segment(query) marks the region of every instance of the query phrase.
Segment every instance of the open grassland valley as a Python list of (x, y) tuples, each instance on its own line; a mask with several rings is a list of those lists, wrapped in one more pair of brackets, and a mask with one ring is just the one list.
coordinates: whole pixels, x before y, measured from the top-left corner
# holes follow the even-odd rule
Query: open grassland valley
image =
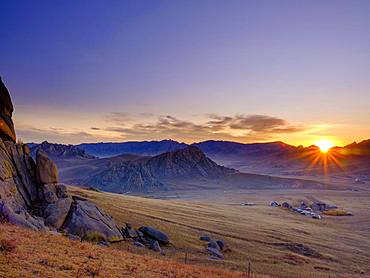
[[(134, 245), (128, 240), (112, 244), (109, 248), (123, 250), (160, 259), (168, 259), (187, 264), (207, 267), (214, 270), (219, 269), (242, 273), (241, 275), (255, 274), (273, 277), (370, 277), (370, 270), (369, 201), (369, 193), (324, 191), (318, 193), (314, 190), (262, 191), (245, 191), (226, 193), (206, 191), (203, 196), (199, 191), (196, 197), (192, 191), (187, 197), (183, 192), (184, 199), (174, 200), (147, 198), (100, 192), (70, 186), (69, 191), (72, 195), (83, 197), (94, 202), (112, 215), (124, 227), (128, 222), (133, 229), (143, 226), (153, 227), (166, 233), (170, 239), (170, 244), (162, 247), (162, 254)], [(323, 215), (322, 219), (316, 219), (282, 207), (273, 207), (267, 200), (287, 201), (292, 204), (301, 204), (302, 198), (306, 203), (319, 197), (327, 203), (336, 205), (341, 208), (351, 208), (352, 216), (329, 216)], [(208, 240), (221, 241), (225, 247), (222, 253), (222, 261), (207, 253)], [(249, 201), (252, 206), (246, 205), (245, 200)]]

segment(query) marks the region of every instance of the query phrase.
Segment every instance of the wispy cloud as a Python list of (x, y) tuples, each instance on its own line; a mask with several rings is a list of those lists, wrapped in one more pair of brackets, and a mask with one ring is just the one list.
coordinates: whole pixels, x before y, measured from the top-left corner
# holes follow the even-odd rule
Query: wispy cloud
[(264, 115), (237, 115), (233, 117), (227, 116), (221, 116), (213, 114), (208, 116), (212, 119), (205, 124), (211, 127), (213, 131), (221, 130), (227, 128), (234, 130), (246, 130), (251, 131), (257, 133), (290, 133), (299, 132), (305, 129), (301, 126), (294, 126), (290, 124), (285, 120), (280, 118)]
[(45, 140), (54, 142), (71, 143), (106, 141), (149, 140), (173, 139), (178, 141), (193, 142), (207, 140), (232, 140), (246, 142), (274, 140), (279, 139), (281, 134), (292, 134), (301, 132), (306, 130), (306, 127), (301, 125), (294, 125), (283, 119), (276, 117), (265, 115), (245, 115), (239, 114), (232, 116), (226, 116), (215, 114), (205, 115), (204, 121), (197, 121), (185, 120), (169, 115), (157, 115), (142, 113), (131, 114), (127, 113), (114, 112), (105, 116), (102, 123), (83, 129), (74, 128), (70, 129), (57, 127), (43, 128), (35, 128), (31, 126), (17, 128), (18, 136), (24, 140), (39, 142)]
[(71, 143), (73, 144), (83, 142), (94, 142), (99, 140), (103, 141), (108, 138), (101, 136), (97, 136), (88, 132), (83, 130), (75, 129), (69, 130), (61, 128), (43, 128), (27, 127), (17, 128), (17, 137), (23, 141), (30, 142), (38, 142), (47, 141), (57, 143)]
[(182, 120), (170, 115), (163, 115), (159, 116), (153, 121), (147, 122), (142, 119), (137, 118), (137, 123), (131, 124), (123, 119), (120, 123), (116, 117), (110, 122), (112, 126), (105, 128), (106, 131), (118, 133), (120, 137), (132, 140), (154, 138), (169, 138), (188, 141), (215, 139), (226, 140), (241, 140), (245, 141), (262, 140), (267, 140), (274, 139), (274, 136), (278, 134), (296, 133), (305, 130), (304, 126), (290, 124), (285, 120), (280, 118), (264, 115), (246, 115), (224, 116), (213, 114), (209, 114), (204, 122), (195, 122), (187, 120)]

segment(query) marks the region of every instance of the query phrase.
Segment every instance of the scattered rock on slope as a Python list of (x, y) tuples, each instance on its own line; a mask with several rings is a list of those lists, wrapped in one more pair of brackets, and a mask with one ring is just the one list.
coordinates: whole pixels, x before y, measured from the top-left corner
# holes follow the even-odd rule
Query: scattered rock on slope
[(141, 232), (147, 237), (151, 239), (155, 240), (163, 244), (168, 244), (169, 242), (169, 237), (164, 233), (151, 227), (142, 227), (138, 229)]

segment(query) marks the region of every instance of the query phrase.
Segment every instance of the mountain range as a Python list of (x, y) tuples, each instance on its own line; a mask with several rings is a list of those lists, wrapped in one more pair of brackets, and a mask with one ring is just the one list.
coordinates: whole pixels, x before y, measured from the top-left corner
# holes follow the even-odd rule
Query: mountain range
[[(191, 145), (177, 144), (178, 149), (154, 155), (123, 154), (112, 157), (97, 158), (88, 154), (78, 146), (65, 146), (66, 151), (62, 151), (63, 145), (56, 145), (45, 142), (40, 145), (32, 145), (31, 150), (40, 148), (46, 152), (52, 157), (58, 166), (61, 179), (64, 183), (93, 187), (98, 189), (117, 193), (174, 191), (179, 190), (212, 189), (228, 190), (238, 188), (304, 188), (309, 187), (316, 188), (326, 187), (324, 183), (307, 179), (281, 178), (258, 174), (244, 173), (232, 168), (220, 165), (207, 156), (197, 145)], [(144, 146), (145, 152), (155, 152), (143, 143), (136, 146)], [(176, 143), (172, 141), (170, 145), (166, 140), (163, 144), (173, 149)], [(157, 148), (161, 143), (156, 141), (156, 144), (151, 143), (157, 150), (165, 147)], [(136, 152), (144, 152), (140, 147)]]
[[(319, 178), (324, 175), (339, 176), (353, 179), (360, 178), (368, 181), (370, 174), (370, 139), (357, 143), (353, 143), (343, 147), (333, 147), (328, 155), (322, 155), (318, 147), (314, 146), (305, 147), (301, 146), (294, 146), (281, 142), (257, 143), (248, 144), (226, 141), (207, 141), (191, 144), (204, 152), (206, 156), (221, 165), (247, 173), (293, 177), (314, 177)], [(47, 142), (40, 146), (55, 160), (60, 160), (60, 157), (74, 156), (83, 159), (94, 157), (107, 158), (127, 154), (145, 156), (154, 156), (188, 147), (190, 145), (171, 140), (163, 140), (161, 141), (127, 142), (117, 143), (99, 143), (81, 144), (76, 146), (68, 145), (65, 150), (59, 150), (63, 145), (55, 145), (54, 149), (46, 150), (47, 146)], [(40, 145), (32, 144), (32, 149), (39, 148)], [(65, 158), (62, 163), (66, 163)]]
[(187, 147), (188, 145), (184, 143), (180, 143), (176, 141), (170, 140), (164, 140), (160, 141), (149, 141), (133, 142), (111, 143), (88, 143), (77, 145), (77, 147), (83, 150), (87, 153), (99, 157), (107, 157), (116, 156), (122, 154), (130, 154), (147, 155), (151, 156)]

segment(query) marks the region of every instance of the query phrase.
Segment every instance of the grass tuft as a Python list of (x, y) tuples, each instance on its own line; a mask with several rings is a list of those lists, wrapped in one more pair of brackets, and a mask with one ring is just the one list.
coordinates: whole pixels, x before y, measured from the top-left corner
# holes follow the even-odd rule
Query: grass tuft
[(105, 236), (98, 232), (89, 232), (84, 236), (83, 240), (85, 241), (92, 242), (97, 242), (106, 241), (106, 240)]

